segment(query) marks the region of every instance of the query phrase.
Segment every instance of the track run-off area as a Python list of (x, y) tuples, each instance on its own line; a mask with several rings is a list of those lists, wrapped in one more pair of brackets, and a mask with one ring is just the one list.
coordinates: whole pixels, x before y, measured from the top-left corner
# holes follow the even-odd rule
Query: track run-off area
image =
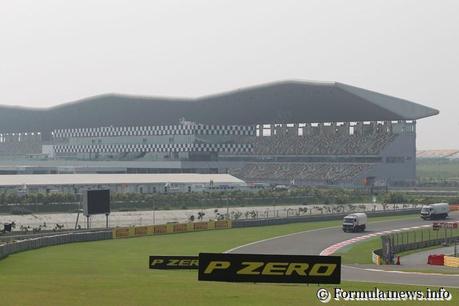
[[(242, 245), (227, 251), (229, 253), (279, 254), (298, 255), (331, 255), (339, 248), (387, 233), (406, 229), (432, 226), (433, 221), (426, 221), (421, 219), (381, 221), (372, 222), (370, 217), (366, 232), (356, 233), (345, 233), (339, 226), (316, 229), (284, 235)], [(390, 266), (352, 265), (342, 265), (342, 279), (349, 281), (357, 281), (362, 282), (430, 286), (459, 288), (459, 274), (449, 274), (414, 272), (399, 271), (395, 269), (390, 269)], [(459, 221), (459, 212), (450, 213), (448, 221)], [(371, 256), (370, 249), (368, 256)]]
[[(368, 231), (363, 233), (342, 233), (339, 220), (294, 223), (279, 225), (237, 228), (139, 237), (64, 244), (17, 253), (0, 260), (0, 305), (48, 306), (53, 305), (121, 305), (125, 306), (152, 305), (181, 305), (185, 302), (189, 305), (211, 306), (216, 304), (228, 306), (244, 305), (259, 306), (296, 305), (321, 305), (316, 296), (318, 288), (333, 290), (337, 285), (323, 285), (243, 283), (209, 282), (198, 281), (196, 271), (150, 270), (148, 264), (148, 257), (152, 255), (197, 255), (202, 252), (220, 253), (232, 248), (234, 252), (257, 250), (262, 245), (268, 253), (317, 255), (331, 245), (363, 235), (375, 233), (384, 228), (404, 228), (411, 224), (422, 225), (431, 224), (412, 215), (369, 218)], [(376, 279), (380, 272), (368, 271), (368, 280), (356, 275), (351, 278), (349, 272), (355, 273), (352, 266), (344, 266), (342, 282), (338, 287), (348, 290), (372, 290), (376, 287), (382, 290), (424, 290), (428, 287), (456, 287), (451, 280), (443, 278), (443, 282), (435, 286), (418, 285), (414, 286), (396, 284), (401, 275), (392, 275), (391, 281), (385, 284)], [(417, 274), (417, 280), (409, 283), (431, 284), (419, 279), (432, 279), (431, 275), (421, 277)], [(449, 288), (455, 299), (445, 304), (455, 304), (459, 289)], [(355, 305), (376, 305), (378, 302), (363, 302), (355, 301)], [(417, 305), (418, 301), (405, 301), (404, 305)], [(383, 266), (368, 265), (368, 268), (378, 268)], [(310, 235), (317, 239), (309, 240)]]

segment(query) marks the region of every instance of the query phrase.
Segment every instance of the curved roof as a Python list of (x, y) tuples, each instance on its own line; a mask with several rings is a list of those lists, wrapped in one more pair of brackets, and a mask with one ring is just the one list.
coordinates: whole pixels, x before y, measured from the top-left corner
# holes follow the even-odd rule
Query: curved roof
[(262, 123), (292, 123), (315, 122), (356, 121), (415, 120), (439, 114), (438, 110), (405, 100), (340, 83), (330, 82), (314, 82), (286, 81), (247, 88), (216, 95), (196, 99), (196, 106), (203, 107), (203, 112), (195, 115), (199, 122), (210, 119), (214, 123), (228, 120), (232, 114), (238, 122), (243, 124)]
[(68, 128), (108, 126), (125, 126), (177, 124), (180, 118), (206, 124), (238, 124), (243, 125), (265, 123), (297, 123), (312, 122), (398, 120), (414, 120), (438, 114), (438, 110), (408, 101), (340, 83), (324, 82), (285, 81), (240, 89), (220, 94), (188, 99), (170, 98), (156, 98), (109, 94), (89, 98), (45, 109), (0, 107), (0, 131), (50, 131), (54, 129)]

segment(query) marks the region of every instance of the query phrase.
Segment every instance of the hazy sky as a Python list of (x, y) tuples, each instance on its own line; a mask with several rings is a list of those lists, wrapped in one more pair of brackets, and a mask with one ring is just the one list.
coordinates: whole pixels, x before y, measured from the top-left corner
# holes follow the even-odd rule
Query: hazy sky
[(300, 1), (270, 1), (168, 0), (130, 1), (16, 0), (0, 2), (0, 104), (45, 107), (93, 95), (111, 92), (159, 96), (198, 96), (271, 81), (291, 79), (338, 81), (407, 99), (439, 109), (441, 115), (418, 121), (418, 149), (431, 148), (459, 148), (459, 100), (459, 1), (384, 0)]

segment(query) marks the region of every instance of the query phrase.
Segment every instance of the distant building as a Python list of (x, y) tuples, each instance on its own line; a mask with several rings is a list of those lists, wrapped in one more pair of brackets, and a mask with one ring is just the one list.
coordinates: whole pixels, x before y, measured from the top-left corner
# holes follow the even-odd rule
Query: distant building
[(16, 190), (23, 193), (34, 192), (64, 192), (77, 193), (84, 189), (107, 188), (114, 192), (127, 193), (165, 193), (186, 192), (205, 191), (209, 192), (218, 191), (239, 190), (247, 187), (244, 181), (227, 174), (44, 174), (37, 174), (33, 175), (0, 175), (0, 190)]
[[(220, 173), (228, 173), (252, 183), (311, 185), (364, 186), (369, 184), (388, 185), (411, 185), (415, 183), (416, 171), (416, 120), (438, 114), (437, 110), (411, 102), (339, 83), (289, 81), (258, 86), (196, 99), (178, 99), (142, 98), (126, 96), (102, 96), (49, 110), (49, 119), (39, 132), (44, 135), (42, 154), (32, 155), (20, 162), (0, 161), (0, 173)], [(66, 108), (74, 110), (74, 117), (67, 113)], [(37, 153), (32, 150), (26, 154)]]

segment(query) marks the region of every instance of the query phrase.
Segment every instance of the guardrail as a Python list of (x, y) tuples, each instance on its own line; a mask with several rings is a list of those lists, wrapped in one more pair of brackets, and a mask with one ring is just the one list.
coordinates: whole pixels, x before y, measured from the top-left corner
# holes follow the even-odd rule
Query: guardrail
[[(17, 241), (22, 240), (47, 236), (51, 236), (67, 234), (76, 232), (75, 229), (63, 229), (58, 231), (48, 230), (44, 230), (35, 233), (31, 231), (25, 233), (22, 231), (14, 231), (0, 235), (0, 245), (7, 242)], [(78, 233), (94, 232), (104, 230), (104, 228), (95, 228), (93, 229), (82, 229), (78, 230)]]
[(18, 241), (7, 243), (0, 245), (0, 259), (7, 257), (9, 255), (23, 251), (49, 246), (69, 243), (80, 242), (103, 240), (110, 239), (112, 238), (112, 234), (111, 230), (101, 230), (103, 231), (91, 232), (75, 233), (58, 234), (50, 236), (32, 238)]
[(231, 228), (232, 221), (227, 220), (216, 221), (185, 223), (174, 223), (159, 225), (128, 227), (119, 227), (111, 229), (86, 232), (61, 233), (52, 235), (26, 238), (22, 240), (14, 240), (0, 244), (0, 259), (7, 257), (8, 255), (23, 251), (49, 246), (77, 242), (81, 242), (102, 240), (133, 237), (139, 237), (149, 235), (153, 235), (177, 233), (189, 232), (207, 230), (226, 229)]

